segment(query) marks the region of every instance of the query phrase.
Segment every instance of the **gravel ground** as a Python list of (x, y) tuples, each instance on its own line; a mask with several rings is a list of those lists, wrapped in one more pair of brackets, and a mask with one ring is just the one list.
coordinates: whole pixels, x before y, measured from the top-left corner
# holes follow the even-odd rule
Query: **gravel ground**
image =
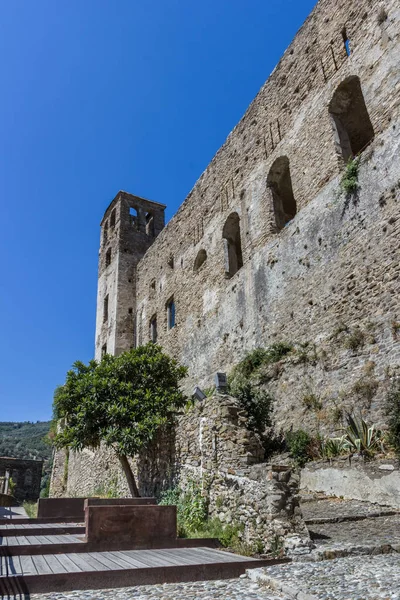
[(157, 600), (290, 600), (288, 597), (264, 588), (246, 578), (213, 581), (145, 586), (115, 589), (42, 594), (35, 594), (31, 596), (32, 600), (146, 600), (152, 599)]
[(260, 572), (278, 582), (279, 586), (288, 586), (297, 593), (301, 592), (306, 595), (306, 599), (331, 600), (400, 600), (400, 555), (394, 554), (369, 557), (351, 557), (319, 562), (297, 563), (265, 568), (254, 571), (253, 576)]

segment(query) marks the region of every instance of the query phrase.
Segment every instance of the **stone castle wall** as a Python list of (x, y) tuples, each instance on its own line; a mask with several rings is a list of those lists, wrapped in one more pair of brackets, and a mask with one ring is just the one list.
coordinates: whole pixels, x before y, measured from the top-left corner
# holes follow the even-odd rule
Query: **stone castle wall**
[[(390, 188), (396, 187), (399, 176), (395, 159), (398, 140), (399, 94), (399, 56), (398, 9), (395, 2), (386, 3), (387, 19), (379, 25), (379, 5), (365, 1), (358, 2), (319, 3), (246, 113), (197, 183), (177, 214), (167, 225), (139, 263), (137, 270), (137, 327), (142, 342), (149, 340), (149, 320), (157, 314), (159, 343), (191, 369), (188, 390), (194, 383), (210, 387), (213, 373), (218, 370), (228, 371), (248, 350), (283, 338), (306, 341), (329, 336), (336, 327), (339, 319), (352, 323), (371, 316), (371, 302), (375, 308), (383, 296), (375, 284), (388, 260), (386, 241), (393, 232), (394, 223), (384, 233), (379, 223), (397, 212)], [(336, 151), (335, 140), (328, 105), (340, 83), (353, 75), (358, 75), (375, 134), (374, 140), (362, 156), (360, 203), (344, 211), (344, 197), (337, 199), (338, 177), (344, 166)], [(271, 191), (266, 182), (270, 169), (278, 157), (288, 157), (297, 216), (277, 233)], [(243, 267), (231, 278), (225, 278), (223, 227), (231, 213), (239, 214)], [(176, 308), (176, 326), (168, 331), (166, 303), (173, 296)], [(199, 250), (206, 250), (207, 258), (197, 272), (193, 271)], [(379, 239), (368, 250), (364, 228), (370, 228), (372, 236)], [(345, 26), (352, 54), (347, 58), (342, 35)], [(382, 194), (389, 200), (383, 208), (378, 205)], [(371, 272), (376, 276), (365, 279), (366, 268)], [(174, 256), (174, 268), (169, 265), (168, 256)], [(362, 303), (360, 293), (371, 301)]]
[[(292, 343), (296, 350), (270, 370), (267, 386), (274, 399), (274, 417), (277, 430), (302, 427), (311, 431), (335, 431), (340, 413), (347, 410), (361, 411), (371, 422), (384, 423), (383, 401), (392, 378), (400, 373), (399, 237), (400, 161), (400, 8), (395, 0), (380, 2), (369, 0), (338, 1), (320, 0), (262, 89), (167, 226), (163, 229), (163, 206), (120, 192), (106, 211), (102, 235), (96, 341), (96, 357), (100, 357), (103, 346), (115, 353), (149, 341), (154, 332), (149, 323), (157, 321), (157, 343), (190, 368), (186, 391), (191, 392), (194, 384), (210, 388), (215, 371), (228, 371), (252, 349), (281, 341)], [(243, 424), (234, 432), (225, 421), (235, 406), (216, 403), (209, 415), (195, 413), (180, 418), (179, 427), (159, 454), (141, 460), (138, 468), (143, 490), (168, 488), (178, 473), (184, 482), (191, 472), (198, 476), (209, 470), (225, 491), (235, 487), (251, 506), (252, 477), (263, 458), (254, 439)], [(87, 452), (69, 457), (67, 494), (81, 494), (112, 481), (124, 493), (122, 475), (112, 456), (102, 450), (96, 454)], [(352, 197), (340, 192), (340, 179), (343, 173), (346, 144), (333, 113), (346, 105), (345, 86), (359, 82), (357, 108), (347, 122), (348, 129), (360, 128), (357, 149), (360, 153), (359, 190)], [(107, 267), (105, 259), (109, 244), (104, 242), (104, 228), (115, 208), (117, 221), (107, 239), (112, 241), (112, 261)], [(226, 426), (225, 456), (214, 462), (215, 446), (214, 433)], [(173, 298), (176, 314), (175, 326), (169, 329), (167, 304)], [(139, 225), (127, 218), (132, 204), (141, 212)], [(152, 210), (158, 224), (149, 237), (146, 221)], [(277, 190), (292, 202), (284, 213)], [(104, 296), (109, 294), (109, 318), (104, 321)], [(60, 493), (57, 477), (52, 484), (52, 494)], [(211, 507), (219, 494), (210, 488)], [(237, 252), (239, 225), (241, 256)], [(233, 241), (237, 250), (233, 260), (231, 252)], [(231, 270), (234, 259), (240, 268)], [(298, 211), (294, 217), (293, 198)]]

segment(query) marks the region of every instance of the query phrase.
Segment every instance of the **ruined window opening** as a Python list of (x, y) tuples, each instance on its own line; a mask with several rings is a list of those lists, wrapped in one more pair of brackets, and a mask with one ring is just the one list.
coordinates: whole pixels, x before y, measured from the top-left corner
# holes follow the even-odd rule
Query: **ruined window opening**
[(172, 255), (170, 255), (167, 262), (168, 266), (172, 269), (174, 269), (174, 256)]
[(154, 217), (152, 213), (148, 212), (145, 216), (146, 228), (146, 234), (149, 236), (154, 237), (155, 233), (154, 224)]
[(105, 264), (107, 268), (110, 265), (111, 261), (111, 248), (109, 248), (106, 253)]
[(329, 105), (329, 111), (334, 131), (336, 150), (345, 162), (352, 158), (359, 153), (370, 143), (374, 136), (374, 132), (364, 99), (359, 78), (356, 76), (351, 76), (344, 80), (338, 87), (335, 92)]
[(347, 36), (346, 28), (343, 28), (342, 33), (342, 35), (344, 46), (347, 56), (350, 56), (351, 52), (350, 46), (350, 42)]
[(131, 314), (133, 313), (133, 309), (131, 306), (128, 310), (128, 313)]
[(107, 344), (104, 344), (101, 349), (101, 357), (103, 358), (107, 353)]
[(107, 294), (104, 299), (103, 306), (103, 322), (107, 322), (108, 321), (108, 317), (109, 299), (109, 295)]
[(131, 225), (132, 223), (134, 225), (138, 223), (138, 213), (136, 208), (132, 207), (129, 208), (129, 213), (131, 221)]
[(155, 314), (151, 319), (150, 322), (150, 341), (154, 343), (158, 342), (157, 341), (157, 318)]
[(222, 234), (224, 242), (225, 258), (225, 276), (230, 279), (243, 265), (240, 229), (240, 220), (239, 216), (236, 212), (229, 215), (225, 223)]
[(103, 228), (103, 243), (106, 243), (108, 238), (108, 221), (105, 221)]
[(267, 179), (267, 187), (271, 190), (272, 196), (276, 227), (278, 231), (282, 230), (285, 225), (291, 221), (295, 216), (297, 212), (297, 205), (294, 197), (290, 172), (289, 160), (285, 155), (275, 160), (270, 169)]
[(110, 228), (114, 228), (116, 223), (116, 209), (113, 209), (110, 216)]
[(197, 272), (207, 259), (207, 254), (206, 250), (202, 249), (200, 249), (196, 257), (194, 264), (194, 271)]
[(173, 296), (167, 303), (166, 307), (167, 309), (167, 329), (169, 330), (175, 327), (176, 321), (176, 319), (175, 304)]

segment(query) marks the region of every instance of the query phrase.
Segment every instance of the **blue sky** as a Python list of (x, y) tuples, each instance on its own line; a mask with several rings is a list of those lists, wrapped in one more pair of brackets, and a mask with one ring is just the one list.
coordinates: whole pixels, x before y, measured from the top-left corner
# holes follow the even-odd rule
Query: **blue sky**
[(214, 154), (245, 111), (314, 5), (312, 0), (56, 0), (2, 0), (0, 8), (0, 190), (2, 221), (0, 244), (2, 263), (0, 298), (0, 420), (43, 420), (50, 417), (53, 389), (64, 380), (65, 372), (76, 359), (89, 360), (93, 355), (99, 228), (102, 213), (120, 188), (168, 205), (167, 218), (171, 218)]

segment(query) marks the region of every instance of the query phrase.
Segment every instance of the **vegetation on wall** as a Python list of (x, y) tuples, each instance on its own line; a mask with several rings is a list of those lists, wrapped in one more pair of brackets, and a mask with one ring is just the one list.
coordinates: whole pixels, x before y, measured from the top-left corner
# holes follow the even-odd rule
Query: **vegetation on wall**
[(340, 184), (341, 190), (347, 195), (352, 195), (356, 193), (359, 187), (358, 179), (359, 167), (359, 157), (355, 157), (357, 158), (350, 159), (346, 165)]
[(218, 518), (210, 518), (208, 508), (208, 498), (197, 482), (189, 479), (184, 490), (179, 487), (172, 488), (163, 493), (159, 504), (164, 505), (177, 505), (178, 534), (180, 537), (197, 538), (214, 538), (218, 539), (222, 546), (233, 550), (243, 555), (251, 555), (258, 552), (262, 552), (263, 548), (259, 541), (249, 544), (245, 543), (242, 538), (242, 534), (244, 530), (244, 524), (236, 522), (225, 524)]
[(386, 450), (387, 441), (384, 432), (372, 425), (370, 425), (361, 418), (357, 419), (350, 415), (347, 415), (347, 424), (343, 431), (343, 435), (339, 437), (325, 437), (320, 435), (312, 436), (307, 432), (303, 430), (289, 431), (284, 438), (288, 449), (294, 461), (298, 466), (302, 467), (309, 461), (317, 459), (329, 459), (341, 456), (350, 456), (356, 454), (366, 459), (371, 458), (379, 452), (384, 453)]
[(396, 380), (393, 384), (391, 389), (387, 397), (386, 406), (386, 412), (388, 417), (389, 435), (389, 441), (393, 447), (399, 459), (400, 459), (400, 381)]
[(273, 398), (262, 385), (266, 378), (266, 369), (272, 365), (275, 365), (293, 350), (292, 345), (281, 341), (266, 348), (256, 348), (234, 367), (229, 378), (229, 385), (230, 393), (237, 398), (248, 416), (248, 428), (260, 435), (264, 442), (264, 446), (267, 452), (271, 452), (276, 447), (276, 441), (270, 434), (267, 438), (264, 433), (272, 424)]
[(160, 346), (150, 343), (117, 356), (105, 355), (100, 362), (93, 360), (87, 365), (78, 361), (67, 374), (65, 384), (56, 389), (54, 399), (54, 416), (63, 426), (54, 438), (54, 443), (57, 448), (65, 448), (79, 451), (85, 448), (97, 449), (101, 443), (114, 450), (123, 469), (132, 496), (139, 496), (139, 491), (128, 458), (134, 457), (152, 441), (160, 429), (172, 423), (177, 410), (183, 407), (187, 400), (179, 387), (180, 381), (186, 376), (187, 370), (163, 352)]

